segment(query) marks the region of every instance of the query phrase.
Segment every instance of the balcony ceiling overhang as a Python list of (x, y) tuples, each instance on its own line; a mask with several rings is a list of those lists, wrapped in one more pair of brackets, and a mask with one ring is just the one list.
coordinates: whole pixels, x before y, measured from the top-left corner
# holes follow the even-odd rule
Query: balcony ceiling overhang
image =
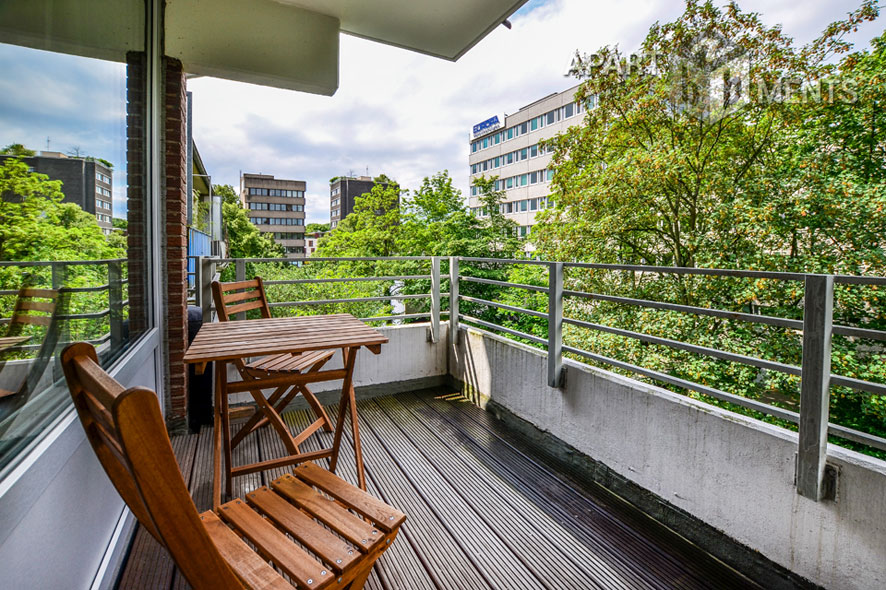
[[(449, 60), (459, 58), (528, 0), (166, 0), (165, 23), (165, 54), (181, 60), (187, 72), (331, 96), (338, 88), (339, 42), (340, 32)], [(145, 11), (143, 0), (5, 0), (0, 3), (0, 42), (123, 62), (127, 51), (143, 48)]]

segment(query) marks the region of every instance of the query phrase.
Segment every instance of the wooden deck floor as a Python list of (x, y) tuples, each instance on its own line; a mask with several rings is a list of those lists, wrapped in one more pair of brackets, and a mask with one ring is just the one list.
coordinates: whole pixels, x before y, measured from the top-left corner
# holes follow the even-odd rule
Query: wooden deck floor
[[(510, 589), (755, 588), (755, 584), (602, 490), (582, 487), (565, 474), (553, 471), (523, 443), (485, 411), (442, 390), (366, 400), (360, 403), (361, 432), (370, 491), (409, 515), (397, 541), (379, 562), (365, 588), (383, 590), (459, 589)], [(126, 589), (189, 588), (163, 549), (143, 530), (138, 530), (118, 587)], [(211, 487), (211, 429), (172, 441), (198, 509), (209, 508)], [(281, 455), (282, 445), (267, 428), (250, 436), (234, 451), (252, 462)], [(235, 493), (241, 495), (280, 475), (281, 471), (235, 478)], [(356, 481), (351, 454), (341, 461), (339, 474)], [(288, 412), (284, 416), (291, 425), (300, 427), (308, 422), (304, 412)]]

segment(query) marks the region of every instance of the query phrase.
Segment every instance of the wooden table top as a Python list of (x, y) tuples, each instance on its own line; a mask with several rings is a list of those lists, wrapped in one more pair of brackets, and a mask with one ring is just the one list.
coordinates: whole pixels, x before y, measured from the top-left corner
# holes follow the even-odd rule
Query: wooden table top
[(388, 338), (349, 314), (305, 316), (232, 321), (204, 324), (184, 356), (184, 363), (201, 364), (219, 360), (229, 360), (285, 353), (296, 353), (334, 348), (359, 347), (376, 347), (388, 342)]

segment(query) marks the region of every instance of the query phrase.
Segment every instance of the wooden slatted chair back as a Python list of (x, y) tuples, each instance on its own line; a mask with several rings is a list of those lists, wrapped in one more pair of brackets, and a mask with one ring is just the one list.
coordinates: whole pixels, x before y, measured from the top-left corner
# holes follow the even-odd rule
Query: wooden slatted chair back
[(6, 336), (17, 336), (21, 334), (24, 326), (29, 325), (36, 325), (48, 328), (52, 323), (58, 301), (59, 291), (52, 289), (41, 289), (29, 287), (24, 287), (19, 291), (14, 309), (11, 316), (9, 328)]
[(261, 277), (256, 277), (252, 280), (223, 283), (216, 281), (212, 282), (212, 293), (219, 321), (228, 321), (232, 315), (259, 308), (262, 318), (270, 318), (271, 315)]
[(99, 366), (94, 347), (87, 343), (74, 343), (62, 352), (62, 366), (75, 406), (88, 438), (98, 458), (115, 487), (138, 520), (169, 552), (191, 585), (196, 588), (244, 588), (241, 582), (224, 560), (204, 528), (180, 471), (166, 430), (156, 394), (147, 388), (137, 387), (125, 389)]

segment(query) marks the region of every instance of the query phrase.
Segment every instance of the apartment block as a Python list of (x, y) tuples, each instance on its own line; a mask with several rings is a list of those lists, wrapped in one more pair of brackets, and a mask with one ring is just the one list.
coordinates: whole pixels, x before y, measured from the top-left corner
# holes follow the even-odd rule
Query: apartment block
[(356, 198), (370, 191), (377, 184), (387, 187), (390, 183), (376, 183), (372, 177), (368, 176), (353, 177), (349, 176), (341, 176), (333, 179), (330, 185), (330, 229), (334, 229), (349, 214), (353, 212)]
[(241, 175), (240, 186), (241, 203), (247, 210), (251, 221), (263, 234), (270, 234), (274, 241), (284, 247), (287, 258), (300, 259), (305, 258), (305, 201), (306, 181), (278, 179), (271, 175), (245, 173)]
[[(113, 172), (110, 167), (92, 158), (74, 157), (58, 152), (41, 151), (37, 156), (20, 158), (35, 172), (45, 174), (52, 180), (62, 181), (63, 202), (76, 204), (85, 211), (95, 215), (98, 224), (106, 235), (112, 232), (113, 202), (112, 193)], [(13, 156), (2, 155), (0, 159), (0, 165), (5, 160)]]
[(496, 115), (474, 126), (469, 147), (470, 187), (469, 204), (474, 215), (487, 215), (481, 206), (479, 189), (474, 183), (476, 178), (498, 176), (495, 188), (506, 193), (501, 206), (502, 213), (517, 223), (519, 235), (524, 237), (529, 234), (537, 213), (550, 205), (548, 198), (552, 173), (548, 168), (552, 155), (538, 145), (540, 140), (549, 138), (581, 123), (586, 106), (573, 99), (578, 85), (562, 92), (550, 94), (522, 108), (514, 114), (504, 116), (502, 123)]

